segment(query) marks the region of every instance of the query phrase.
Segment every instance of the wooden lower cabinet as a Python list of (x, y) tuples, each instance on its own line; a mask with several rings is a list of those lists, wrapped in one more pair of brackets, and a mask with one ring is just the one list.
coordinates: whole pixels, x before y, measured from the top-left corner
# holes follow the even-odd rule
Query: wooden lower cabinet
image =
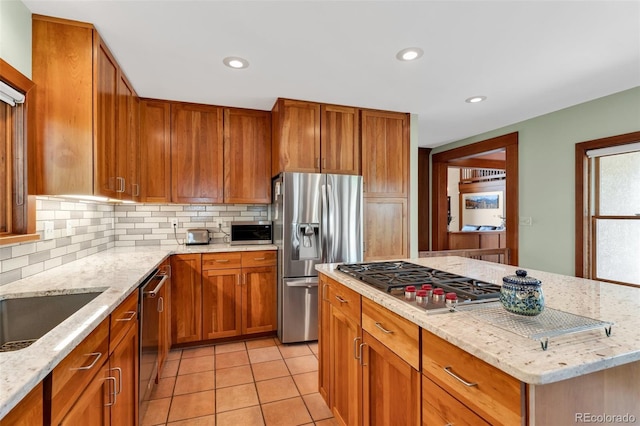
[(74, 426), (83, 424), (101, 426), (108, 426), (112, 423), (110, 418), (111, 412), (110, 407), (113, 403), (113, 399), (117, 388), (116, 379), (112, 377), (109, 368), (109, 363), (106, 359), (99, 370), (99, 372), (89, 383), (59, 424), (66, 426)]
[(43, 402), (44, 398), (42, 381), (15, 407), (4, 417), (0, 421), (0, 426), (36, 426), (43, 425), (44, 419), (44, 411)]
[(365, 197), (363, 201), (364, 211), (364, 260), (369, 261), (409, 257), (407, 199), (403, 198), (388, 199), (384, 198), (369, 198)]
[(204, 340), (236, 336), (241, 334), (241, 303), (237, 302), (242, 299), (241, 268), (233, 269), (214, 269), (203, 271), (202, 285), (203, 336)]
[(318, 351), (319, 355), (318, 366), (318, 388), (320, 394), (329, 407), (333, 406), (330, 397), (330, 370), (331, 347), (329, 340), (331, 335), (330, 330), (330, 321), (331, 317), (330, 304), (328, 297), (330, 281), (325, 275), (319, 274), (318, 315), (319, 319), (318, 340)]
[(202, 341), (202, 299), (201, 276), (202, 254), (179, 254), (171, 257), (172, 278), (171, 283), (171, 340), (173, 345), (177, 344)]
[(277, 295), (276, 286), (277, 272), (275, 263), (271, 266), (251, 267), (242, 269), (243, 276), (241, 314), (242, 321), (241, 326), (241, 334), (246, 335), (277, 330)]
[(109, 358), (109, 375), (115, 379), (114, 384), (108, 383), (114, 380), (107, 379), (106, 387), (115, 386), (112, 396), (114, 400), (109, 402), (111, 411), (110, 416), (112, 425), (136, 425), (138, 418), (138, 362), (139, 356), (138, 327), (136, 322), (135, 326), (131, 326), (122, 342), (115, 348)]
[(438, 425), (482, 426), (490, 426), (488, 423), (425, 376), (422, 376), (422, 422), (423, 426)]
[(160, 377), (166, 359), (171, 348), (171, 282), (172, 278), (170, 260), (166, 259), (160, 267), (160, 274), (167, 276), (167, 280), (159, 291), (158, 298), (158, 309), (160, 313), (159, 320), (159, 342), (158, 365), (158, 377)]

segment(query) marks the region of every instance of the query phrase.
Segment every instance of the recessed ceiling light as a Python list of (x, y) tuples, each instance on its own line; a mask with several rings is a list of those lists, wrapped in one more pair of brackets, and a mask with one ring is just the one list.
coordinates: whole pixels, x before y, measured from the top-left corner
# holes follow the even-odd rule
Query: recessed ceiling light
[(227, 57), (223, 59), (223, 63), (230, 68), (239, 69), (247, 68), (249, 66), (249, 62), (245, 59), (238, 57)]
[(396, 58), (401, 61), (411, 61), (419, 58), (424, 54), (423, 50), (417, 47), (406, 48), (401, 50), (396, 54)]
[(475, 96), (466, 99), (465, 102), (470, 103), (478, 103), (486, 100), (488, 98), (485, 96)]

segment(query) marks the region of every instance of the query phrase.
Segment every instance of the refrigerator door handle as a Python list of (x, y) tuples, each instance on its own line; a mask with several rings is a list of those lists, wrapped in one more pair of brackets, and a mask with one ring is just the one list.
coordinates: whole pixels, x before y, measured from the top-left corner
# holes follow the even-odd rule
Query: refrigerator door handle
[(326, 198), (327, 200), (327, 212), (326, 216), (327, 220), (327, 228), (325, 232), (326, 239), (327, 241), (326, 245), (327, 249), (325, 258), (328, 263), (332, 263), (335, 262), (334, 249), (335, 251), (333, 234), (335, 230), (335, 219), (334, 202), (333, 198), (335, 195), (331, 184), (327, 184)]
[(321, 188), (322, 212), (321, 216), (322, 220), (320, 234), (321, 232), (321, 248), (322, 252), (321, 257), (321, 263), (328, 263), (328, 249), (329, 245), (328, 240), (328, 207), (328, 202), (327, 185), (322, 183)]

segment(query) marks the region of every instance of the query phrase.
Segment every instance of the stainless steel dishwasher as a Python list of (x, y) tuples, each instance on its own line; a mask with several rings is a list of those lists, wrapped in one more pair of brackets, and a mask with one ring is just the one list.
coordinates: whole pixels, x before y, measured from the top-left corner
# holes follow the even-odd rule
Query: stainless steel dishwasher
[(160, 290), (165, 283), (169, 275), (163, 270), (157, 269), (148, 276), (139, 287), (139, 311), (140, 315), (139, 330), (139, 424), (141, 424), (146, 413), (152, 392), (157, 380), (159, 345), (159, 328), (160, 314), (164, 309), (165, 302), (161, 297), (157, 297)]

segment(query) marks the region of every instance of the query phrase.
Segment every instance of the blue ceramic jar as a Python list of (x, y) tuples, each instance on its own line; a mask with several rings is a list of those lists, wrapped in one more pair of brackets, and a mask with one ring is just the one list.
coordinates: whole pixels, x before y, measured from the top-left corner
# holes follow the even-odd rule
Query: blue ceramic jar
[(527, 271), (523, 270), (517, 270), (515, 275), (508, 276), (504, 277), (500, 295), (500, 300), (505, 309), (510, 312), (521, 315), (530, 316), (534, 316), (540, 314), (544, 309), (544, 298), (541, 286), (541, 281), (531, 277), (527, 277)]

